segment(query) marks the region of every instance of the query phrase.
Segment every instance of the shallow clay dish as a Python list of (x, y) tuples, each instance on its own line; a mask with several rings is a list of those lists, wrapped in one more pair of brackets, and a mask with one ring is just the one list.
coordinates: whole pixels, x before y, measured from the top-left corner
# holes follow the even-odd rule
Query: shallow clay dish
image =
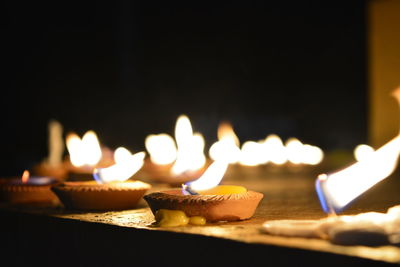
[(0, 200), (3, 201), (14, 204), (44, 205), (54, 204), (58, 203), (58, 199), (56, 195), (51, 191), (51, 187), (57, 183), (55, 179), (53, 184), (40, 185), (32, 184), (16, 184), (10, 183), (10, 179), (2, 178), (0, 181)]
[(144, 196), (154, 215), (158, 209), (164, 209), (181, 210), (185, 212), (187, 216), (203, 216), (208, 222), (223, 221), (235, 221), (248, 219), (252, 217), (259, 203), (263, 197), (262, 193), (251, 191), (247, 191), (246, 193), (238, 194), (214, 195), (183, 195), (180, 189), (152, 193)]
[(65, 182), (51, 188), (54, 191), (66, 208), (80, 210), (119, 210), (135, 208), (140, 200), (147, 190), (151, 188), (149, 184), (139, 181), (129, 181), (106, 184), (98, 184), (94, 181), (84, 181), (80, 182)]
[(148, 160), (146, 160), (143, 168), (143, 172), (148, 176), (149, 180), (152, 180), (153, 182), (162, 183), (168, 184), (174, 187), (182, 186), (180, 185), (197, 179), (203, 174), (207, 167), (206, 165), (202, 168), (196, 171), (192, 172), (187, 172), (180, 175), (172, 175), (171, 172), (172, 164), (166, 165), (157, 165)]

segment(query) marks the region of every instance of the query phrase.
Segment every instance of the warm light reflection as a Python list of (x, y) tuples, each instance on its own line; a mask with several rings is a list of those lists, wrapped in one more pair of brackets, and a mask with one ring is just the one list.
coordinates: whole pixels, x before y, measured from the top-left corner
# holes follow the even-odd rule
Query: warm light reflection
[(209, 152), (210, 158), (216, 161), (225, 161), (229, 163), (236, 163), (240, 159), (240, 155), (239, 140), (234, 131), (232, 127), (229, 123), (220, 123), (218, 130), (218, 141), (213, 144), (210, 148)]
[(400, 151), (400, 136), (398, 136), (377, 150), (373, 152), (366, 158), (356, 163), (345, 169), (329, 175), (323, 174), (318, 177), (317, 188), (319, 182), (322, 191), (319, 193), (323, 203), (323, 201), (327, 202), (325, 205), (331, 206), (330, 209), (339, 210), (343, 208), (361, 194), (391, 174), (397, 165), (397, 162)]
[[(218, 185), (221, 181), (227, 169), (228, 165), (226, 162), (220, 161), (215, 161), (210, 165), (200, 178), (192, 182), (187, 185), (190, 189), (191, 190), (195, 192), (197, 191), (201, 191), (209, 189), (214, 187)], [(185, 190), (185, 185), (184, 188)]]
[(93, 174), (96, 181), (100, 183), (118, 182), (122, 182), (128, 179), (134, 175), (144, 164), (145, 152), (140, 152), (132, 155), (127, 149), (121, 147), (115, 151), (114, 158), (116, 163), (109, 167), (105, 168), (101, 168), (95, 169)]
[(23, 173), (21, 178), (22, 182), (23, 183), (27, 183), (30, 177), (30, 174), (28, 170), (25, 170)]
[(71, 163), (76, 167), (80, 167), (85, 165), (94, 166), (99, 162), (102, 156), (101, 148), (96, 134), (94, 131), (87, 131), (84, 135), (82, 139), (76, 134), (72, 133), (67, 136), (66, 141), (67, 148), (69, 152), (70, 158)]
[(175, 131), (175, 137), (178, 149), (177, 153), (177, 157), (175, 162), (171, 170), (172, 174), (177, 175), (183, 174), (184, 172), (191, 171), (195, 171), (203, 167), (206, 161), (204, 153), (204, 149), (205, 143), (203, 136), (199, 133), (193, 134), (192, 126), (188, 117), (182, 114), (178, 119), (176, 124)]
[(354, 150), (354, 156), (357, 161), (360, 161), (364, 160), (370, 156), (371, 156), (374, 151), (374, 150), (372, 147), (365, 144), (359, 144)]
[(166, 134), (160, 134), (156, 135), (149, 135), (145, 140), (145, 146), (150, 155), (150, 159), (154, 164), (165, 165), (173, 163), (176, 159), (177, 151), (174, 139), (170, 135)]

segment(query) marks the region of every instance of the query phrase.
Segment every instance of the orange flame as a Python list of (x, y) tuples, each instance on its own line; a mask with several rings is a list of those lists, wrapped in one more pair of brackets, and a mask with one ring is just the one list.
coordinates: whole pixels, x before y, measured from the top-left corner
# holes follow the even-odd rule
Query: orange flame
[(30, 175), (29, 171), (27, 170), (25, 170), (22, 175), (21, 179), (24, 184), (28, 182)]

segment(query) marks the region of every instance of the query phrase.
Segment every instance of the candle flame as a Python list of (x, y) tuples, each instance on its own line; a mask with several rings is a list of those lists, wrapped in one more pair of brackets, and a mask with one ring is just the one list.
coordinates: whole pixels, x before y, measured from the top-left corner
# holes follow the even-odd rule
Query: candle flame
[(87, 131), (84, 135), (82, 139), (75, 133), (71, 133), (67, 136), (66, 141), (68, 151), (69, 151), (71, 163), (76, 167), (81, 167), (85, 165), (94, 166), (99, 162), (102, 156), (102, 152), (100, 146), (96, 133), (93, 131)]
[(265, 158), (265, 151), (263, 150), (263, 146), (261, 143), (252, 141), (246, 141), (242, 146), (241, 150), (240, 159), (240, 164), (247, 166), (256, 166), (261, 164), (266, 163)]
[(146, 137), (145, 142), (145, 146), (150, 155), (151, 161), (156, 164), (163, 165), (172, 164), (176, 159), (177, 151), (174, 139), (170, 135), (166, 134), (159, 134), (157, 135), (150, 135)]
[(198, 170), (203, 167), (206, 162), (206, 159), (203, 151), (204, 151), (205, 142), (203, 136), (199, 133), (193, 134), (192, 126), (188, 117), (182, 114), (178, 119), (176, 124), (175, 133), (175, 137), (178, 149), (177, 154), (176, 160), (171, 170), (172, 174), (177, 175), (183, 174), (185, 172), (189, 171), (194, 171)]
[(109, 167), (105, 168), (99, 168), (95, 169), (93, 175), (96, 181), (100, 183), (121, 182), (125, 181), (133, 176), (144, 164), (145, 152), (140, 152), (132, 155), (130, 151), (125, 148), (121, 147), (116, 150), (114, 154), (115, 164)]
[(218, 140), (229, 140), (237, 146), (240, 144), (239, 140), (235, 133), (231, 124), (227, 122), (223, 122), (219, 125), (217, 133), (218, 137)]
[(22, 175), (21, 179), (23, 184), (27, 183), (30, 177), (30, 174), (28, 170), (25, 170)]
[[(366, 156), (362, 158), (357, 162), (350, 166), (340, 171), (329, 175), (323, 174), (319, 176), (316, 181), (316, 188), (323, 210), (328, 213), (332, 213), (340, 211), (344, 209), (356, 198), (382, 180), (391, 175), (397, 166), (398, 159), (400, 152), (400, 134), (394, 138), (380, 148), (375, 151), (369, 151)], [(392, 93), (400, 105), (400, 87)]]
[(374, 149), (370, 146), (363, 144), (359, 144), (354, 150), (354, 156), (357, 161), (361, 161), (364, 160), (370, 156), (371, 156), (374, 151)]
[(207, 169), (200, 178), (196, 180), (185, 185), (184, 184), (184, 189), (186, 188), (190, 188), (190, 190), (195, 192), (198, 191), (207, 190), (212, 188), (218, 185), (221, 181), (227, 169), (228, 165), (229, 164), (223, 161), (214, 161)]
[(327, 175), (325, 174), (320, 175), (317, 180), (317, 189), (323, 208), (326, 212), (339, 211), (346, 207), (353, 200), (373, 186), (390, 175), (395, 170), (400, 150), (400, 136), (398, 136), (377, 150), (371, 153), (369, 157), (357, 162), (350, 166), (342, 170), (332, 174)]
[(216, 142), (210, 147), (209, 152), (210, 158), (216, 161), (226, 161), (229, 163), (236, 163), (240, 159), (240, 155), (239, 140), (234, 132), (233, 127), (228, 123), (224, 122), (219, 125), (218, 132), (218, 141)]

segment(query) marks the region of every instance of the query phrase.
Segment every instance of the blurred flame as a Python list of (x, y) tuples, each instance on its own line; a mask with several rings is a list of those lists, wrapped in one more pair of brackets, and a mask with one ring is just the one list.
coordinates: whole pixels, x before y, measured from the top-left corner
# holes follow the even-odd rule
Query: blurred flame
[(303, 146), (302, 142), (295, 138), (289, 138), (286, 142), (285, 144), (287, 157), (288, 161), (289, 161), (294, 164), (301, 164), (303, 161)]
[(310, 165), (316, 165), (320, 163), (323, 160), (324, 154), (323, 152), (319, 147), (306, 144), (304, 145), (303, 146), (303, 158), (302, 163)]
[(66, 139), (67, 148), (69, 152), (70, 156), (70, 160), (73, 165), (77, 167), (80, 167), (85, 165), (94, 166), (99, 162), (102, 156), (102, 152), (100, 146), (96, 133), (93, 131), (87, 131), (84, 135), (82, 140), (78, 135), (74, 133), (69, 134)]
[(365, 144), (359, 144), (354, 150), (354, 156), (357, 161), (360, 161), (364, 160), (370, 156), (371, 156), (374, 151), (374, 150), (372, 147)]
[(130, 151), (124, 147), (118, 147), (114, 152), (114, 159), (115, 163), (119, 164), (124, 162), (124, 161), (128, 160), (131, 155), (132, 155)]
[(226, 122), (223, 122), (219, 125), (217, 133), (218, 137), (218, 140), (229, 140), (237, 146), (239, 145), (239, 140), (235, 133), (231, 124)]
[[(188, 184), (188, 187), (190, 187), (190, 190), (196, 191), (200, 191), (210, 189), (218, 185), (221, 181), (227, 169), (228, 165), (229, 164), (223, 161), (216, 161), (211, 164), (210, 165), (200, 178)], [(185, 190), (185, 185), (184, 188)]]
[(145, 140), (145, 146), (150, 155), (150, 158), (153, 163), (161, 165), (165, 165), (173, 163), (176, 159), (177, 151), (174, 139), (170, 135), (166, 134), (159, 134), (157, 135), (149, 135)]
[(130, 151), (123, 147), (119, 147), (114, 154), (115, 164), (109, 167), (105, 168), (98, 168), (94, 170), (94, 177), (97, 182), (102, 183), (107, 183), (117, 181), (122, 182), (128, 179), (134, 175), (144, 164), (145, 152), (140, 152), (132, 155)]
[(252, 141), (246, 141), (242, 146), (241, 150), (240, 159), (240, 164), (247, 166), (256, 166), (260, 164), (262, 164), (262, 160), (264, 157), (263, 155), (265, 151), (263, 151), (263, 149), (262, 144)]
[(377, 150), (373, 152), (366, 158), (356, 163), (345, 169), (329, 175), (323, 174), (318, 177), (318, 179), (324, 181), (324, 189), (329, 195), (330, 202), (337, 207), (344, 207), (354, 199), (377, 183), (391, 174), (397, 165), (397, 161), (400, 151), (400, 136), (398, 136)]
[(269, 161), (277, 165), (281, 165), (287, 162), (287, 160), (285, 148), (281, 139), (278, 135), (272, 134), (268, 136), (267, 137), (263, 143), (263, 146), (265, 150), (266, 156), (267, 161)]
[(25, 170), (22, 175), (21, 179), (23, 184), (27, 183), (30, 177), (30, 174), (28, 170)]
[(216, 142), (210, 147), (209, 152), (210, 158), (216, 161), (225, 161), (229, 163), (236, 163), (240, 159), (240, 155), (239, 140), (234, 132), (233, 127), (228, 123), (224, 122), (219, 125), (218, 132), (218, 141)]
[(183, 173), (187, 171), (195, 171), (203, 167), (206, 161), (206, 159), (203, 151), (204, 151), (205, 142), (203, 136), (199, 133), (193, 134), (192, 126), (188, 117), (182, 114), (178, 119), (176, 125), (175, 132), (175, 136), (178, 150), (176, 160), (171, 170), (174, 175), (178, 175)]
[(282, 165), (289, 161), (294, 164), (302, 164), (315, 165), (320, 163), (324, 157), (324, 153), (320, 148), (306, 144), (304, 144), (296, 138), (289, 138), (284, 146), (281, 138), (278, 135), (272, 134), (265, 139), (258, 142), (250, 141), (245, 142), (242, 147), (240, 157), (240, 164), (248, 166), (256, 166), (261, 164), (272, 163), (276, 165)]

